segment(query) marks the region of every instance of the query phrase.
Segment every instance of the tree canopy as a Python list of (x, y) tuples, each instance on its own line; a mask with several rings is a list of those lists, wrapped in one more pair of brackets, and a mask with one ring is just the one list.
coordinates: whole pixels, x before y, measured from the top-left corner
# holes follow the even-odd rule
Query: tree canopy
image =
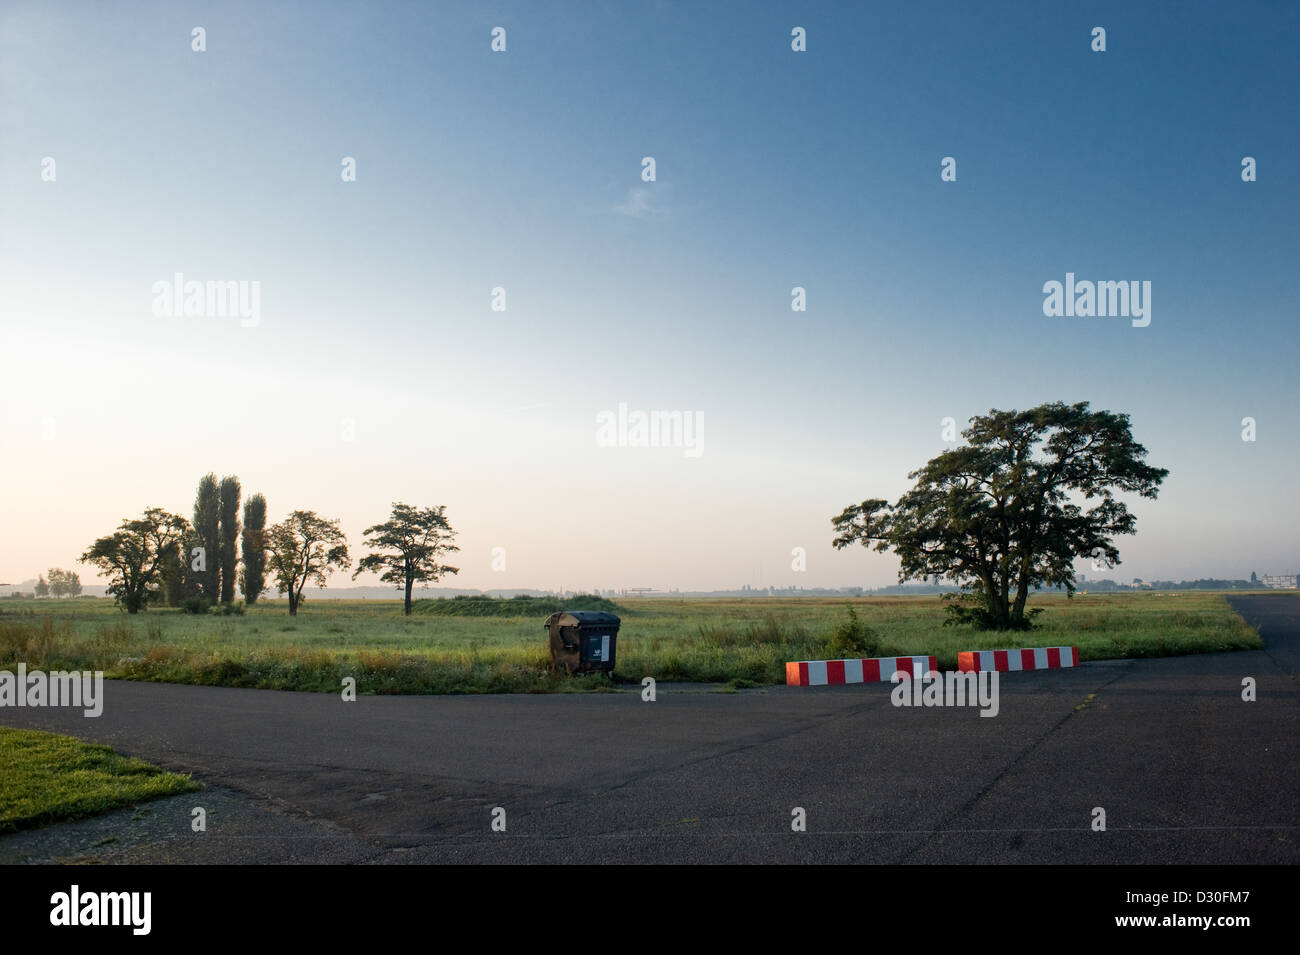
[(74, 571), (53, 567), (48, 570), (49, 581), (47, 586), (49, 595), (55, 597), (74, 597), (79, 595), (83, 589), (78, 576)]
[(971, 426), (961, 433), (968, 443), (944, 452), (907, 476), (917, 484), (892, 505), (883, 499), (870, 499), (848, 507), (832, 520), (837, 550), (858, 543), (881, 552), (894, 551), (900, 559), (899, 581), (944, 577), (959, 582), (965, 593), (949, 607), (956, 621), (999, 630), (1030, 628), (1033, 611), (1027, 616), (1024, 608), (1031, 588), (1064, 587), (1074, 595), (1074, 560), (1088, 557), (1112, 566), (1120, 560), (1114, 536), (1135, 533), (1136, 519), (1114, 494), (1120, 491), (1154, 499), (1168, 471), (1144, 464), (1146, 449), (1132, 438), (1128, 415), (1090, 410), (1087, 402), (1068, 405), (1057, 402), (1022, 411), (993, 411), (971, 419)]
[(265, 589), (265, 574), (266, 564), (265, 541), (266, 501), (264, 496), (259, 493), (251, 496), (244, 504), (241, 550), (243, 567), (240, 578), (240, 585), (246, 604), (252, 607)]
[(111, 580), (106, 589), (127, 612), (134, 614), (162, 596), (161, 590), (155, 586), (163, 560), (189, 531), (188, 522), (182, 517), (159, 508), (148, 508), (140, 519), (125, 519), (116, 532), (95, 541), (78, 561), (98, 567)]
[(197, 556), (197, 567), (191, 563), (194, 584), (208, 602), (214, 604), (220, 599), (220, 494), (219, 483), (214, 473), (209, 473), (201, 479), (195, 496), (191, 552), (195, 545), (201, 549)]
[(234, 600), (237, 573), (238, 543), (240, 532), (239, 510), (240, 506), (241, 488), (238, 478), (234, 476), (222, 477), (219, 487), (219, 561), (220, 577), (219, 592), (221, 604), (232, 604)]
[(264, 540), (268, 557), (268, 565), (275, 575), (279, 593), (288, 594), (290, 615), (296, 615), (305, 584), (310, 580), (323, 588), (326, 584), (326, 575), (332, 568), (345, 569), (350, 565), (345, 537), (336, 520), (323, 519), (313, 511), (295, 510), (283, 521), (267, 529)]
[(365, 544), (373, 551), (361, 559), (353, 579), (365, 571), (382, 572), (380, 579), (404, 588), (404, 613), (410, 616), (412, 609), (411, 597), (413, 584), (418, 581), (428, 584), (447, 574), (457, 574), (459, 569), (439, 563), (445, 554), (458, 551), (458, 547), (451, 543), (455, 535), (445, 515), (445, 506), (418, 509), (403, 503), (393, 503), (390, 520), (365, 529)]

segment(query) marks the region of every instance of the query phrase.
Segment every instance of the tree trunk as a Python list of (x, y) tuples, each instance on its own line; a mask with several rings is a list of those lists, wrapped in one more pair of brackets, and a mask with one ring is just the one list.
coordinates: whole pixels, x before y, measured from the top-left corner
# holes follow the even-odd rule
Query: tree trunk
[(291, 589), (289, 592), (289, 612), (290, 616), (296, 616), (297, 609), (298, 597), (295, 591)]
[(1027, 576), (1022, 575), (1018, 588), (1013, 614), (1013, 619), (1017, 622), (1023, 620), (1029, 589)]
[(1009, 568), (1004, 565), (1000, 581), (1001, 585), (998, 606), (999, 629), (1010, 629), (1010, 591)]
[(980, 577), (983, 583), (985, 590), (984, 598), (987, 610), (994, 620), (997, 630), (1007, 629), (1007, 597), (1005, 589), (999, 590), (997, 576), (990, 570), (986, 569), (981, 572)]
[(412, 612), (412, 599), (413, 577), (407, 576), (405, 584), (405, 592), (404, 615), (409, 616)]
[(1037, 541), (1037, 534), (1042, 508), (1042, 502), (1041, 497), (1035, 507), (1031, 531), (1024, 543), (1023, 557), (1020, 564), (1017, 582), (1017, 594), (1014, 611), (1014, 618), (1017, 623), (1023, 622), (1029, 587), (1029, 579), (1034, 560), (1033, 556)]

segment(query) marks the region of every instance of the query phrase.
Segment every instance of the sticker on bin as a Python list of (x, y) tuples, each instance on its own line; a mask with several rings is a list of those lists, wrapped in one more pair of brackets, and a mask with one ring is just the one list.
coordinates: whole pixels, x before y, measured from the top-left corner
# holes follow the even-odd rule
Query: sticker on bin
[(914, 678), (937, 670), (935, 656), (907, 656), (899, 657), (786, 662), (787, 686), (814, 686), (880, 682), (892, 682), (895, 674), (901, 671)]
[(1079, 667), (1078, 647), (1050, 647), (1000, 650), (965, 651), (958, 653), (958, 670), (965, 672), (995, 671), (1004, 672), (1061, 668)]

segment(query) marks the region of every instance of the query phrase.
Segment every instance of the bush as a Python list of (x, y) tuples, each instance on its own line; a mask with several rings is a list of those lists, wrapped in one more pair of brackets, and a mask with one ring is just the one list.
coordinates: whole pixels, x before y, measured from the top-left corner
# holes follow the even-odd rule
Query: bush
[(245, 606), (243, 601), (233, 602), (234, 603), (216, 605), (210, 611), (221, 616), (238, 615), (244, 615), (245, 611)]
[(179, 607), (183, 612), (193, 614), (203, 614), (208, 612), (210, 605), (208, 600), (201, 596), (194, 596), (180, 600)]
[(875, 632), (859, 620), (852, 605), (847, 605), (848, 619), (835, 627), (831, 632), (827, 642), (827, 653), (829, 659), (872, 657), (880, 655), (879, 641)]
[(1033, 618), (1044, 611), (1042, 607), (1028, 610), (1020, 620), (1010, 620), (1008, 627), (1000, 626), (996, 615), (988, 609), (982, 588), (974, 587), (959, 593), (946, 593), (941, 596), (945, 611), (949, 615), (943, 626), (971, 626), (978, 630), (1000, 630), (1029, 631), (1037, 628)]

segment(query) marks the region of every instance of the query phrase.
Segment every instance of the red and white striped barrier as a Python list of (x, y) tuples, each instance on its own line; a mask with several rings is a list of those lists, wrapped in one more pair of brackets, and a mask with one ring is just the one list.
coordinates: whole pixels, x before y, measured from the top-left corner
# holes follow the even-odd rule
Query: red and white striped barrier
[(1002, 672), (1076, 667), (1080, 664), (1077, 646), (1021, 649), (972, 651), (963, 651), (958, 654), (958, 670), (965, 672), (996, 671)]
[(787, 686), (814, 686), (880, 682), (891, 682), (895, 672), (902, 671), (915, 678), (937, 669), (935, 656), (907, 656), (899, 657), (787, 662), (786, 667)]

